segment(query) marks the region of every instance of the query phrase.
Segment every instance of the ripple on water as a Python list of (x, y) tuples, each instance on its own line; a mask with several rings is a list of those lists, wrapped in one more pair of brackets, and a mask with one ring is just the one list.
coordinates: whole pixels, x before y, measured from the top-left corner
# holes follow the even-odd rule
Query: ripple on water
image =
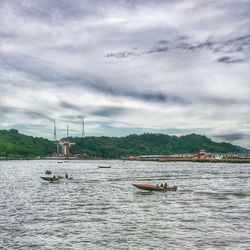
[[(250, 249), (248, 233), (250, 221), (249, 215), (250, 189), (249, 177), (250, 167), (246, 164), (229, 165), (225, 164), (207, 164), (140, 162), (105, 161), (101, 162), (89, 161), (70, 161), (64, 164), (58, 164), (53, 161), (18, 161), (0, 162), (0, 240), (0, 248), (7, 249), (152, 249)], [(139, 182), (160, 183), (166, 181), (171, 185), (178, 185), (178, 192), (159, 193), (139, 191), (130, 184)], [(47, 168), (63, 176), (66, 172), (75, 178), (73, 182), (67, 182), (49, 183), (42, 181), (39, 177)], [(112, 165), (111, 169), (102, 171), (98, 170), (96, 165)]]

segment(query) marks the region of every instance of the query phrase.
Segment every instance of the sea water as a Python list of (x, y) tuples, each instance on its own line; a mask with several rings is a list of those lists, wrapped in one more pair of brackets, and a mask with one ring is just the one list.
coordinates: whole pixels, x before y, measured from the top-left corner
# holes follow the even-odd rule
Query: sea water
[[(250, 164), (244, 164), (174, 163), (145, 162), (125, 161), (68, 161), (61, 164), (51, 160), (38, 160), (36, 161), (0, 161), (0, 249), (127, 249), (250, 249)], [(166, 182), (171, 186), (178, 185), (178, 191), (165, 193), (141, 191), (135, 188), (131, 183), (145, 183), (158, 184)], [(50, 170), (57, 175), (63, 175), (67, 174), (75, 179), (71, 181), (64, 180), (58, 183), (45, 182), (40, 177), (46, 170)], [(99, 169), (98, 165), (111, 165), (111, 169)]]

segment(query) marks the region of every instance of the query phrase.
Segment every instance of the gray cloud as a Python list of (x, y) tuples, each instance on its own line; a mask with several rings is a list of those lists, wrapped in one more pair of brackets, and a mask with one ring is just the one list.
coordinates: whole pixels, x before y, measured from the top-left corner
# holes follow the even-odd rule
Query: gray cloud
[(60, 118), (61, 120), (68, 121), (78, 121), (76, 122), (82, 121), (83, 115), (61, 115)]
[(215, 137), (216, 137), (220, 139), (233, 142), (233, 141), (237, 141), (242, 139), (250, 137), (249, 136), (249, 135), (241, 133), (233, 133), (229, 134), (225, 134), (214, 136)]
[(120, 107), (104, 107), (97, 109), (91, 112), (93, 115), (107, 117), (112, 117), (117, 116), (124, 115), (124, 114), (129, 112), (129, 109)]
[(17, 37), (15, 33), (6, 31), (1, 31), (0, 29), (0, 37), (2, 41), (3, 39), (6, 40), (10, 40)]
[(24, 108), (13, 107), (5, 106), (0, 106), (0, 115), (6, 115), (15, 113), (17, 114), (21, 114), (28, 117), (32, 119), (38, 119), (36, 118), (43, 119), (50, 121), (53, 121), (53, 118), (41, 112), (34, 111), (33, 109), (33, 112), (31, 107), (31, 110), (28, 110)]
[(235, 58), (228, 56), (224, 56), (219, 58), (218, 57), (217, 61), (223, 63), (229, 64), (232, 63), (237, 63), (243, 62), (247, 61), (241, 58)]
[[(8, 55), (2, 54), (0, 61), (0, 66), (7, 70), (20, 72), (26, 75), (35, 81), (44, 82), (50, 82), (52, 81), (55, 85), (63, 87), (68, 86), (72, 86), (84, 88), (88, 88), (93, 90), (116, 96), (125, 96), (135, 98), (152, 102), (167, 102), (179, 104), (186, 104), (189, 102), (183, 98), (176, 95), (166, 94), (160, 92), (148, 91), (137, 91), (130, 88), (126, 88), (126, 86), (120, 86), (118, 89), (116, 85), (108, 84), (105, 81), (93, 76), (81, 74), (78, 72), (71, 71), (65, 72), (63, 68), (59, 68), (55, 65), (48, 62), (44, 61), (39, 58), (21, 55)], [(61, 107), (81, 111), (81, 108), (75, 105), (62, 101), (60, 104)]]
[(21, 54), (14, 54), (0, 53), (0, 67), (8, 71), (16, 71), (25, 74), (27, 77), (32, 79), (36, 81), (45, 81), (60, 82), (61, 80), (63, 83), (66, 78), (67, 80), (67, 75), (65, 75), (60, 72), (55, 68), (52, 68), (53, 64), (32, 56)]
[(142, 53), (137, 53), (133, 51), (125, 51), (113, 53), (108, 53), (105, 57), (115, 57), (121, 59), (133, 56), (142, 56), (146, 54), (150, 54), (168, 52), (182, 50), (190, 52), (194, 52), (202, 50), (207, 50), (213, 53), (218, 53), (227, 54), (224, 56), (222, 56), (217, 59), (217, 62), (224, 63), (235, 63), (246, 62), (246, 59), (240, 58), (233, 56), (227, 56), (228, 53), (232, 54), (241, 52), (243, 53), (246, 48), (250, 46), (250, 35), (248, 34), (246, 35), (233, 37), (233, 38), (221, 40), (211, 39), (200, 42), (189, 36), (180, 36), (171, 40), (161, 40), (157, 41), (153, 47), (146, 51), (140, 52)]
[(165, 46), (159, 46), (155, 47), (146, 52), (148, 54), (154, 53), (158, 53), (165, 52), (169, 50), (169, 47)]
[(15, 0), (11, 2), (4, 0), (2, 2), (2, 6), (10, 5), (14, 9), (21, 15), (28, 18), (32, 19), (36, 19), (41, 21), (50, 23), (54, 21), (64, 21), (70, 19), (79, 19), (90, 14), (87, 7), (91, 6), (90, 1), (86, 1), (81, 3), (79, 1), (73, 0), (69, 2), (65, 0), (54, 0), (53, 2), (48, 0), (35, 0), (37, 1), (27, 3), (26, 1), (20, 0), (21, 1)]
[(134, 52), (126, 51), (123, 51), (115, 53), (110, 53), (106, 55), (106, 57), (110, 58), (108, 57), (124, 58), (132, 56), (136, 56), (136, 53)]
[(53, 121), (53, 118), (49, 116), (48, 116), (45, 114), (34, 111), (23, 111), (23, 113), (33, 119), (42, 118), (40, 119), (45, 119), (51, 121)]
[(83, 110), (82, 108), (78, 106), (71, 103), (65, 101), (61, 101), (59, 105), (64, 109), (74, 110), (77, 111), (82, 112)]

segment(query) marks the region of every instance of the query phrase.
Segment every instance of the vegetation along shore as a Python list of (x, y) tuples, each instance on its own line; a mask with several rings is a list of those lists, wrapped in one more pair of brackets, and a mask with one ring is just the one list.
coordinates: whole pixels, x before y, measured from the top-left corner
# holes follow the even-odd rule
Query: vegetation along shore
[[(72, 158), (76, 157), (86, 159), (114, 159), (137, 160), (181, 161), (183, 160), (190, 161), (205, 161), (216, 162), (220, 161), (231, 162), (249, 162), (247, 155), (250, 153), (249, 149), (237, 146), (224, 142), (220, 143), (212, 141), (210, 138), (202, 135), (192, 134), (178, 137), (162, 134), (144, 134), (140, 135), (131, 135), (123, 137), (109, 137), (103, 136), (99, 137), (91, 136), (82, 138), (74, 137), (64, 138), (74, 142), (74, 146), (70, 148), (70, 157), (64, 158)], [(59, 158), (55, 153), (57, 150), (57, 146), (55, 142), (47, 139), (29, 136), (21, 134), (15, 129), (9, 130), (0, 130), (0, 159), (29, 159), (50, 157)], [(215, 155), (228, 155), (228, 159), (222, 158), (205, 159), (193, 158), (201, 149)], [(241, 155), (240, 159), (236, 158), (235, 155)], [(159, 156), (155, 158), (150, 159), (150, 156)], [(132, 156), (136, 158), (128, 158)]]

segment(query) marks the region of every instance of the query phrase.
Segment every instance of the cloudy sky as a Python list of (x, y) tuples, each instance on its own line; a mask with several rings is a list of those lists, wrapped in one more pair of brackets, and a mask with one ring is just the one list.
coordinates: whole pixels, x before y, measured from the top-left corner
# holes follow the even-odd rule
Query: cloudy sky
[(66, 135), (66, 124), (69, 123), (70, 135), (81, 135), (81, 117), (85, 115), (86, 135), (109, 135), (120, 136), (133, 133), (156, 132), (179, 135), (193, 133), (204, 134), (218, 141), (226, 141), (243, 146), (250, 147), (250, 0), (244, 0), (181, 0), (83, 0), (0, 0), (0, 129), (16, 128), (23, 133), (53, 139), (53, 118), (57, 121), (58, 137)]

